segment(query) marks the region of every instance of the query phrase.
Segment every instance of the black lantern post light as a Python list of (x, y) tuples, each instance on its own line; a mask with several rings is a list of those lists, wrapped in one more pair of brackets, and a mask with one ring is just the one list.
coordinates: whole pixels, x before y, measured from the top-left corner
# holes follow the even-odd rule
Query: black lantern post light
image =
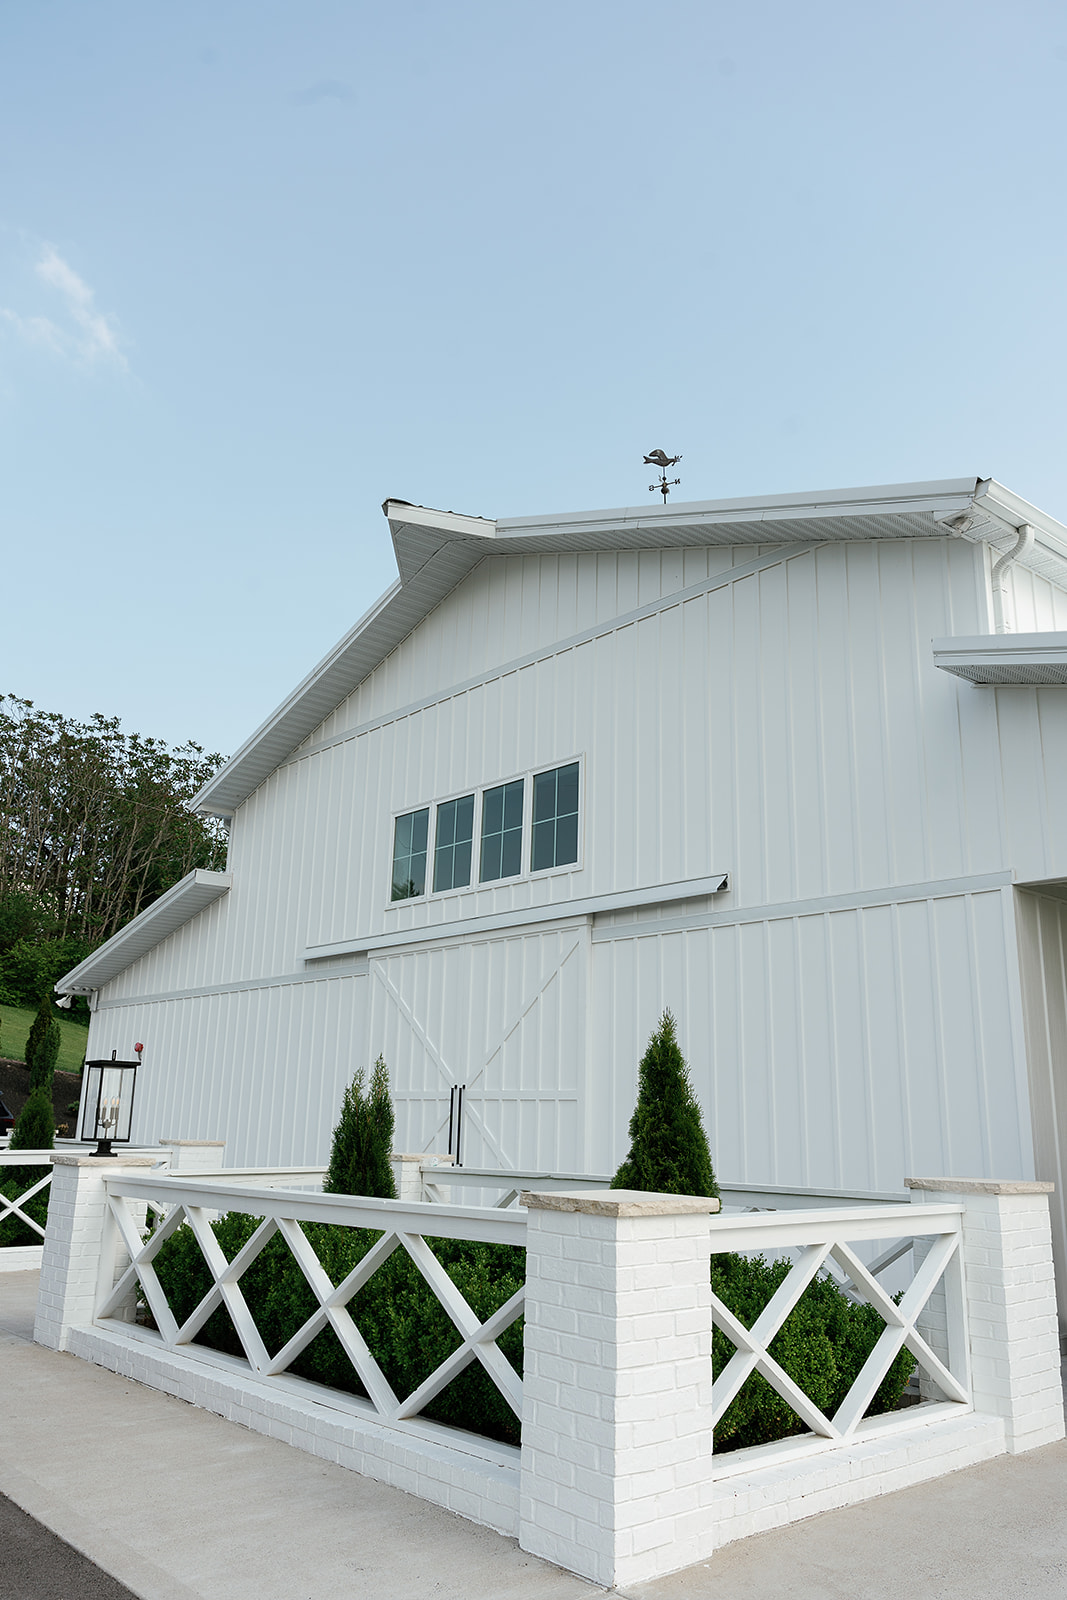
[(142, 1046), (136, 1047), (138, 1061), (118, 1061), (114, 1050), (109, 1061), (94, 1061), (85, 1063), (86, 1083), (81, 1134), (82, 1141), (97, 1140), (96, 1157), (113, 1156), (112, 1143), (130, 1143), (135, 1082)]

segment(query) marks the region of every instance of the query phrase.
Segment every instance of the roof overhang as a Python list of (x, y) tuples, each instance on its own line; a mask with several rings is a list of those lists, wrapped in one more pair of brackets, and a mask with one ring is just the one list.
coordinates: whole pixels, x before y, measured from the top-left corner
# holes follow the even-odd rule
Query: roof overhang
[(62, 994), (87, 994), (103, 986), (227, 892), (233, 882), (230, 874), (194, 869), (87, 958), (55, 983), (55, 992)]
[(699, 546), (851, 541), (956, 536), (1009, 548), (1024, 521), (1036, 529), (1033, 550), (1019, 561), (1067, 586), (1067, 529), (990, 479), (970, 477), (921, 483), (573, 513), (495, 520), (442, 512), (396, 500), (383, 503), (401, 576), (263, 723), (191, 802), (193, 810), (228, 817), (488, 554), (504, 555)]
[(935, 666), (977, 685), (1029, 686), (1038, 685), (1067, 685), (1067, 632), (987, 635), (934, 639), (932, 643)]

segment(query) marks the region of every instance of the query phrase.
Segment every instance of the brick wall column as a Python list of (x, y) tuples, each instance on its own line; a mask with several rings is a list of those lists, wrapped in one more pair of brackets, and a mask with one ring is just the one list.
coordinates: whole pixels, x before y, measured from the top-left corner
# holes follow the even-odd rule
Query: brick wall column
[(443, 1171), (452, 1165), (452, 1158), (444, 1156), (438, 1157), (424, 1153), (405, 1153), (393, 1152), (391, 1160), (398, 1201), (407, 1202), (420, 1202), (424, 1201), (422, 1166), (436, 1161)]
[(115, 1228), (109, 1224), (104, 1177), (126, 1171), (157, 1167), (161, 1159), (154, 1156), (125, 1156), (108, 1158), (80, 1155), (55, 1154), (52, 1159), (53, 1170), (34, 1331), (35, 1341), (60, 1351), (67, 1348), (71, 1328), (92, 1323), (100, 1286), (113, 1282), (128, 1260)]
[(173, 1174), (203, 1174), (216, 1172), (222, 1169), (225, 1141), (203, 1141), (168, 1139), (160, 1139), (160, 1149), (169, 1155), (168, 1171)]
[(963, 1258), (972, 1388), (975, 1410), (1003, 1417), (1008, 1452), (1018, 1453), (1064, 1437), (1059, 1338), (1048, 1197), (1054, 1186), (1049, 1182), (940, 1179), (906, 1179), (914, 1203), (958, 1202), (963, 1204)]
[(713, 1546), (714, 1520), (711, 1514), (711, 1412), (710, 1217), (717, 1200), (606, 1190), (575, 1193), (524, 1193), (528, 1221), (519, 1543), (524, 1548), (608, 1587), (656, 1578), (709, 1555)]

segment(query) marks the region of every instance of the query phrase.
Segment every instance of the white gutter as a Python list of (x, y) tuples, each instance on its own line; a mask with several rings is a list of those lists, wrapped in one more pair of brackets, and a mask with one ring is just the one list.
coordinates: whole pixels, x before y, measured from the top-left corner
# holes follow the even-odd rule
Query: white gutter
[(1035, 536), (1033, 527), (1026, 522), (1018, 528), (1017, 543), (994, 564), (991, 577), (994, 618), (994, 632), (999, 635), (1011, 632), (1007, 624), (1005, 613), (1005, 584), (1008, 567), (1020, 557), (1029, 553), (1033, 546)]

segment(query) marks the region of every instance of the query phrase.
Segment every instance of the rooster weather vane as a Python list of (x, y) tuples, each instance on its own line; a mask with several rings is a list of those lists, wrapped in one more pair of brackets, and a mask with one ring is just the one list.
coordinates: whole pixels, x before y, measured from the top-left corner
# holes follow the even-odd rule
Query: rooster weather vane
[(660, 469), (661, 475), (660, 481), (649, 486), (649, 492), (661, 492), (665, 506), (672, 486), (680, 484), (681, 479), (668, 480), (666, 476), (667, 469), (673, 466), (682, 459), (681, 455), (670, 457), (661, 449), (654, 449), (644, 457), (645, 464), (651, 464)]

